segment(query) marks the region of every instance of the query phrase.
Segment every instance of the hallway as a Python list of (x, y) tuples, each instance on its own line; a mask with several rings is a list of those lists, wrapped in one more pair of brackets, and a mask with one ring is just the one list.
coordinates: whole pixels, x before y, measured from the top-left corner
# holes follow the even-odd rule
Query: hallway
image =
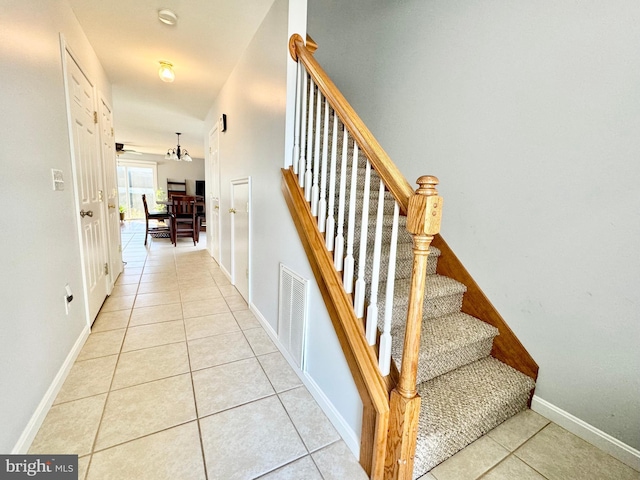
[(284, 359), (241, 297), (205, 249), (206, 236), (202, 234), (197, 248), (187, 239), (180, 239), (176, 248), (166, 239), (150, 239), (148, 249), (144, 247), (144, 223), (127, 222), (122, 231), (124, 271), (102, 308), (89, 337), (28, 453), (78, 453), (80, 479), (96, 480), (115, 479), (185, 480), (206, 479), (366, 479), (364, 472), (306, 388)]
[[(204, 234), (195, 248), (189, 239), (180, 239), (176, 248), (166, 239), (150, 239), (148, 248), (144, 248), (144, 223), (127, 222), (122, 231), (124, 268), (111, 297), (105, 302), (89, 337), (28, 453), (77, 453), (79, 457), (79, 480), (234, 480), (367, 480), (366, 474), (241, 297), (206, 251)], [(507, 421), (426, 474), (419, 480), (640, 480), (639, 473), (529, 409)]]

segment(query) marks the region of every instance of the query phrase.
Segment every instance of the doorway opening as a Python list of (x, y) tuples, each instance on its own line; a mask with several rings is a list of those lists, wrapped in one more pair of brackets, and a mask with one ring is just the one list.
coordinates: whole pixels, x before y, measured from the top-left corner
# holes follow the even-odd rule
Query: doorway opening
[(157, 185), (157, 164), (153, 163), (119, 160), (117, 168), (118, 182), (118, 194), (120, 210), (125, 212), (125, 219), (145, 219), (144, 208), (142, 201), (142, 195), (145, 193), (150, 210), (155, 208)]

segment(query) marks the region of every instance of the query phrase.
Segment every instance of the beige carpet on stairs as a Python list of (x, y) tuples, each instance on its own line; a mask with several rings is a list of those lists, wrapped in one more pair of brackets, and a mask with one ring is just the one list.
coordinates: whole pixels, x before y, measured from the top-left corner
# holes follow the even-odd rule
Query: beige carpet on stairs
[[(526, 408), (534, 382), (528, 377), (490, 356), (494, 337), (499, 333), (495, 327), (460, 311), (466, 287), (455, 280), (435, 274), (440, 251), (432, 246), (429, 256), (418, 372), (418, 391), (422, 400), (414, 468), (414, 479), (418, 478), (507, 419)], [(406, 230), (406, 217), (400, 216), (395, 272), (394, 305), (392, 324), (393, 341), (392, 352), (394, 361), (400, 369), (412, 263), (412, 239)], [(353, 253), (355, 264), (354, 282), (358, 278), (360, 238), (361, 230), (366, 227), (366, 259), (364, 271), (367, 302), (370, 296), (374, 244), (380, 179), (372, 170), (367, 223), (362, 226), (362, 213), (364, 205), (365, 158), (360, 154), (356, 170), (357, 185)], [(384, 195), (381, 272), (378, 294), (378, 327), (382, 331), (384, 310), (384, 295), (386, 287), (394, 201), (388, 190)], [(354, 141), (350, 140), (347, 167), (345, 172), (346, 196), (345, 204), (344, 251), (346, 255), (348, 234), (346, 222), (349, 217), (348, 201), (352, 176), (351, 165)], [(340, 184), (341, 169), (342, 133), (338, 134), (336, 184)], [(339, 189), (336, 185), (333, 216), (338, 221)], [(329, 122), (329, 139), (332, 133), (332, 122)], [(342, 132), (341, 121), (338, 132)]]

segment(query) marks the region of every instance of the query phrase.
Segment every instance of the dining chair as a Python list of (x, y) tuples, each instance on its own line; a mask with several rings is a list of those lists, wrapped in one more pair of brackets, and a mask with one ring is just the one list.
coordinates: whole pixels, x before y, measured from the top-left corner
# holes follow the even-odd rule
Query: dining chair
[(171, 214), (171, 225), (170, 229), (171, 233), (171, 242), (177, 247), (177, 237), (189, 237), (193, 239), (194, 247), (199, 240), (199, 228), (200, 220), (197, 214), (196, 204), (196, 198), (193, 196), (179, 196), (175, 195), (172, 197)]
[[(164, 233), (165, 235), (170, 232), (169, 225), (164, 223), (160, 224), (159, 222), (163, 222), (170, 219), (170, 215), (166, 212), (153, 211), (149, 211), (147, 202), (145, 194), (142, 194), (142, 199), (145, 213), (146, 229), (144, 245), (146, 246), (148, 237), (151, 234)], [(156, 220), (155, 226), (150, 226), (150, 220)]]

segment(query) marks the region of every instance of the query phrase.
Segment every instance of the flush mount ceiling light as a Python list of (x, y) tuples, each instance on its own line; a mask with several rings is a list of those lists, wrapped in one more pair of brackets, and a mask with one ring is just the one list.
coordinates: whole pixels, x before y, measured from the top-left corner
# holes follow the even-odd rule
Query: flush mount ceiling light
[(167, 82), (173, 82), (175, 78), (175, 74), (173, 70), (173, 66), (171, 63), (164, 61), (160, 61), (160, 67), (158, 71), (159, 76), (162, 81)]
[(181, 133), (176, 132), (177, 137), (178, 135), (177, 147), (173, 149), (169, 149), (165, 157), (164, 156), (165, 160), (170, 160), (191, 162), (192, 160), (188, 153), (186, 149), (181, 151), (181, 147), (179, 143), (179, 137)]
[(177, 22), (177, 15), (172, 11), (168, 9), (158, 10), (158, 19), (163, 23), (169, 25), (175, 25)]

